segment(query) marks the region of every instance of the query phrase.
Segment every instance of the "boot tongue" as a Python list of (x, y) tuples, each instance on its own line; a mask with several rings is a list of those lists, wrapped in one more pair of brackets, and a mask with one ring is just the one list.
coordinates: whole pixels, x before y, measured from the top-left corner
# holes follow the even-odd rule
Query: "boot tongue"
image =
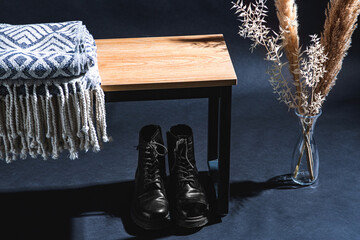
[(160, 140), (160, 135), (161, 137), (160, 131), (161, 130), (157, 129), (156, 130), (150, 139), (151, 140), (157, 142), (161, 141)]
[[(182, 143), (178, 145), (181, 146), (183, 149), (185, 155), (185, 150), (186, 151), (188, 151), (190, 145), (191, 147), (192, 145), (192, 136), (186, 135), (178, 135), (176, 136), (177, 140), (177, 141), (181, 141), (182, 139)], [(192, 162), (190, 163), (194, 163), (190, 160), (192, 159), (191, 155), (194, 153), (191, 152), (187, 152), (186, 154), (189, 154), (190, 158), (188, 159)]]

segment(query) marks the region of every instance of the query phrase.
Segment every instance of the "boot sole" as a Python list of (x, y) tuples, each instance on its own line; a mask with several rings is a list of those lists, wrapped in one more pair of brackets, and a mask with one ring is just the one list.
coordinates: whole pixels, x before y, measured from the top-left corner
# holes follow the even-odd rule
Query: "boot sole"
[(131, 212), (131, 217), (134, 223), (140, 227), (146, 230), (157, 230), (165, 228), (169, 226), (170, 222), (170, 213), (163, 219), (155, 220), (143, 219), (138, 216), (132, 211)]
[(203, 216), (205, 215), (201, 216), (200, 216), (188, 218), (184, 219), (177, 216), (175, 216), (175, 222), (178, 226), (186, 228), (196, 228), (205, 226), (208, 222), (208, 220), (207, 216)]

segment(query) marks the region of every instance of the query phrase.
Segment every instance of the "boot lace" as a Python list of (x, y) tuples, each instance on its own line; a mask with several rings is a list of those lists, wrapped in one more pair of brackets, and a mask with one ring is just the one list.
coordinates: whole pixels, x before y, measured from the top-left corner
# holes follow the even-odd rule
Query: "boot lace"
[[(141, 145), (137, 146), (137, 149), (144, 147), (145, 149), (144, 154), (145, 152), (144, 160), (145, 158), (144, 171), (145, 169), (144, 184), (146, 186), (154, 183), (158, 183), (161, 184), (161, 177), (160, 173), (158, 156), (165, 156), (167, 152), (167, 148), (164, 145), (152, 140), (149, 142), (145, 144), (147, 145)], [(164, 148), (164, 153), (160, 153), (157, 148), (160, 147)]]
[(188, 156), (190, 149), (191, 151), (191, 146), (192, 142), (184, 138), (180, 138), (176, 143), (176, 145), (174, 151), (175, 156), (174, 159), (174, 163), (171, 170), (173, 171), (175, 169), (179, 178), (180, 183), (181, 182), (186, 182), (184, 183), (194, 182), (194, 171), (195, 167), (191, 161)]

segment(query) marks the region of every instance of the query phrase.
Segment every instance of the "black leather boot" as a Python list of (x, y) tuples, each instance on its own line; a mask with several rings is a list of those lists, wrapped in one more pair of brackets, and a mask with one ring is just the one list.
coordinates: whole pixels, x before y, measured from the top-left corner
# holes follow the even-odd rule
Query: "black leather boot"
[(204, 190), (199, 181), (199, 176), (195, 161), (193, 137), (192, 129), (186, 125), (177, 125), (172, 127), (167, 133), (168, 153), (171, 182), (170, 185), (172, 190), (175, 203), (173, 214), (174, 219), (177, 225), (189, 228), (204, 226), (208, 221), (207, 216), (209, 209), (209, 205)]
[(166, 176), (165, 163), (165, 159), (166, 149), (163, 142), (161, 130), (159, 126), (155, 125), (149, 125), (142, 128), (139, 134), (138, 157), (138, 165), (135, 176), (135, 188), (133, 202), (131, 212), (131, 216), (134, 222), (139, 226), (145, 229), (160, 229), (166, 227), (170, 221), (169, 206), (164, 185), (164, 181)]

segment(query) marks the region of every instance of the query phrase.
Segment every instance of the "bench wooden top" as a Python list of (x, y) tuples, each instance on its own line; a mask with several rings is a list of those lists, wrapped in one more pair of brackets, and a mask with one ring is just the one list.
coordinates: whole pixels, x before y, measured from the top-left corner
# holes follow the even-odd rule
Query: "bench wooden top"
[(236, 85), (236, 76), (232, 64), (223, 36), (219, 34), (215, 35), (200, 35), (168, 37), (132, 38), (114, 39), (96, 39), (99, 69), (102, 80), (102, 87), (104, 91), (118, 91), (155, 89), (178, 88), (201, 87), (226, 86)]

